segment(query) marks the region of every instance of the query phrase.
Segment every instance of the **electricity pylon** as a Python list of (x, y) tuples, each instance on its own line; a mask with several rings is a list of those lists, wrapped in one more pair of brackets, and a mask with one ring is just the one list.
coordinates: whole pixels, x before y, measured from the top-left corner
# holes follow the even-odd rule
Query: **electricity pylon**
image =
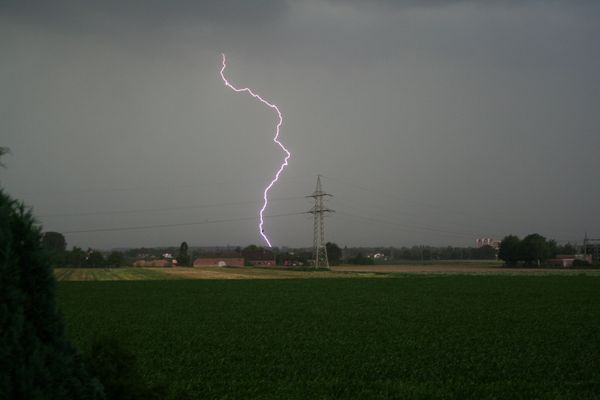
[(335, 211), (324, 206), (324, 197), (333, 195), (323, 192), (322, 189), (320, 175), (318, 175), (315, 193), (306, 197), (315, 199), (314, 205), (308, 213), (313, 214), (314, 218), (313, 255), (315, 269), (324, 268), (329, 269), (328, 259), (325, 238), (325, 233), (324, 218), (325, 214)]

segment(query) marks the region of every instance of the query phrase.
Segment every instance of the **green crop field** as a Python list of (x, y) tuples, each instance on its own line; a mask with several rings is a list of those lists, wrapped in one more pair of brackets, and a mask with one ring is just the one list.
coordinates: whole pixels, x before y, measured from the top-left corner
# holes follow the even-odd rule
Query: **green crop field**
[(76, 282), (60, 282), (59, 297), (71, 339), (85, 352), (95, 335), (115, 335), (136, 354), (147, 382), (166, 384), (174, 398), (205, 399), (490, 399), (600, 399), (600, 277), (585, 276), (413, 276), (384, 279), (197, 280)]

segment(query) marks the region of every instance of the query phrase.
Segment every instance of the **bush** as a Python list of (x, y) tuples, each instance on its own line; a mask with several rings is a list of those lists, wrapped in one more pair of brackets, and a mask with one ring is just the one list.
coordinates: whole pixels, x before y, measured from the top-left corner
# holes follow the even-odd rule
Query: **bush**
[(576, 267), (586, 267), (591, 265), (588, 261), (579, 259), (575, 259), (573, 262), (573, 266)]
[(373, 259), (368, 257), (364, 257), (360, 252), (356, 256), (348, 259), (348, 264), (359, 265), (374, 265), (374, 261)]
[(111, 337), (102, 337), (95, 339), (91, 347), (90, 353), (86, 356), (86, 364), (91, 372), (100, 380), (103, 385), (107, 398), (113, 400), (143, 400), (164, 399), (166, 396), (166, 389), (161, 386), (150, 386), (145, 384), (139, 371), (135, 356), (115, 338)]

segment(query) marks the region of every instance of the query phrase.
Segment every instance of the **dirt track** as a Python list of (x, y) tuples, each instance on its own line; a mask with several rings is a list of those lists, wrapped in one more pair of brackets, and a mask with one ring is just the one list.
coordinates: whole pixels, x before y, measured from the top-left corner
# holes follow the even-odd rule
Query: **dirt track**
[(323, 271), (303, 271), (280, 268), (233, 268), (211, 267), (203, 267), (199, 268), (183, 268), (163, 269), (163, 273), (181, 278), (196, 279), (281, 279), (304, 278), (332, 278), (347, 277), (378, 276), (378, 274), (371, 273), (351, 272), (347, 272), (341, 271), (337, 272)]

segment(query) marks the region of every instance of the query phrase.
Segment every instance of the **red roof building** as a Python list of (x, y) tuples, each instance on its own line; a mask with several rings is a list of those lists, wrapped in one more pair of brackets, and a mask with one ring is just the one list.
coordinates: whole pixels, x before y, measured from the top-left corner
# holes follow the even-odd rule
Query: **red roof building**
[(260, 248), (255, 250), (247, 250), (243, 252), (245, 258), (251, 265), (256, 266), (276, 266), (276, 261), (274, 253), (269, 250)]

